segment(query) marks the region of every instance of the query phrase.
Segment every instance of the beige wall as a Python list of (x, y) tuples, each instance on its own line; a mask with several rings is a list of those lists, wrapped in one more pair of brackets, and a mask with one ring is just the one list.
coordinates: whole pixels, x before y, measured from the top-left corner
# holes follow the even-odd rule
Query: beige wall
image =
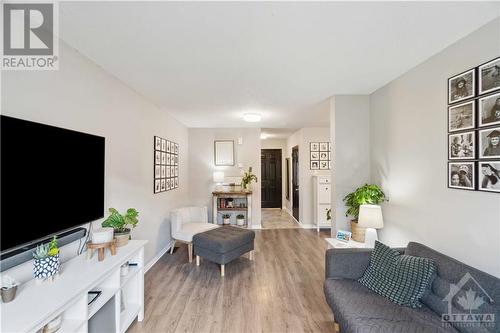
[(500, 194), (447, 189), (447, 78), (474, 67), (500, 55), (500, 18), (462, 39), (372, 94), (370, 102), (371, 176), (373, 182), (380, 183), (389, 196), (390, 202), (383, 206), (385, 226), (380, 232), (381, 240), (391, 245), (405, 244), (409, 241), (418, 241), (466, 263), (500, 277)]
[[(189, 182), (188, 173), (188, 129), (159, 109), (61, 41), (60, 48), (60, 69), (56, 71), (3, 71), (2, 76), (2, 114), (102, 136), (106, 137), (106, 161), (105, 208), (114, 207), (121, 210), (134, 206), (140, 213), (140, 222), (132, 232), (132, 238), (149, 240), (145, 250), (145, 259), (147, 263), (169, 245), (171, 240), (170, 235), (169, 213), (170, 209), (187, 204)], [(180, 188), (159, 194), (153, 194), (153, 138), (154, 134), (178, 142), (180, 146)], [(50, 213), (44, 216), (44, 223), (50, 223)], [(74, 254), (63, 250), (63, 255), (68, 257)], [(96, 227), (100, 225), (100, 220), (94, 223)]]
[[(189, 149), (192, 149), (189, 155), (189, 160), (190, 196), (189, 200), (191, 205), (208, 206), (210, 213), (210, 221), (212, 216), (211, 197), (211, 193), (214, 189), (213, 176), (213, 172), (216, 170), (224, 171), (225, 176), (241, 176), (242, 170), (246, 170), (251, 166), (254, 172), (260, 181), (260, 147), (261, 143), (260, 136), (260, 129), (256, 128), (247, 128), (231, 129), (225, 128), (213, 129), (191, 128), (189, 131)], [(235, 146), (235, 166), (231, 167), (215, 167), (214, 162), (214, 140), (234, 140)], [(260, 226), (261, 208), (260, 183), (253, 183), (252, 188), (253, 213), (252, 224), (255, 227)], [(244, 144), (238, 144), (238, 138), (242, 138)], [(239, 163), (243, 163), (243, 169), (238, 168)]]

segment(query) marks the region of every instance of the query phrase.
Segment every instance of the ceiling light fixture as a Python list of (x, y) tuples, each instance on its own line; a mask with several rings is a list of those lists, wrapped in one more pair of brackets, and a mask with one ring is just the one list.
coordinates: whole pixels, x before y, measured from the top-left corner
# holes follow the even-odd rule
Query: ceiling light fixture
[(247, 122), (260, 122), (262, 118), (261, 114), (255, 113), (247, 113), (243, 114), (243, 120)]
[(267, 139), (268, 136), (266, 135), (268, 134), (262, 133), (261, 132), (260, 139), (266, 140), (264, 139)]

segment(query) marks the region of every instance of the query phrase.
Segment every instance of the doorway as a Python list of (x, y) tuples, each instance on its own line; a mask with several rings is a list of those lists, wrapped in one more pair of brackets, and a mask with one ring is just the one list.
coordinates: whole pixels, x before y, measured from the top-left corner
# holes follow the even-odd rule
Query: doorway
[(292, 148), (292, 214), (295, 219), (300, 223), (299, 216), (299, 191), (299, 176), (298, 172), (299, 168), (299, 148), (300, 147), (296, 146)]
[(281, 149), (261, 149), (261, 208), (282, 208), (282, 153)]

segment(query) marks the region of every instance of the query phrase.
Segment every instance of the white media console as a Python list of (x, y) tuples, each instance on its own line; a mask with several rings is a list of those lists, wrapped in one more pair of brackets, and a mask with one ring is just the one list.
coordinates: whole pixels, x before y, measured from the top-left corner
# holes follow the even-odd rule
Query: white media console
[[(91, 260), (88, 260), (85, 253), (62, 264), (59, 276), (52, 282), (37, 283), (33, 280), (23, 284), (18, 287), (16, 298), (11, 303), (1, 303), (0, 308), (0, 332), (36, 332), (58, 316), (62, 314), (62, 325), (58, 332), (90, 332), (113, 332), (124, 333), (137, 316), (138, 321), (142, 321), (144, 316), (144, 247), (147, 241), (139, 240), (131, 240), (126, 246), (117, 248), (117, 254), (113, 256), (107, 251), (104, 261), (98, 262), (96, 252)], [(88, 293), (92, 290), (101, 290), (101, 295), (88, 306)], [(128, 261), (138, 266), (129, 266), (128, 274), (121, 276), (120, 271), (120, 266)]]

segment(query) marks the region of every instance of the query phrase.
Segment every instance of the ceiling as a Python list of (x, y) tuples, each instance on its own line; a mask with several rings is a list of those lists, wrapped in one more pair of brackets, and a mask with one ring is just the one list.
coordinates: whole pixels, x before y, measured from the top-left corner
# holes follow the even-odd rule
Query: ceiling
[[(324, 101), (334, 94), (368, 94), (379, 88), (454, 42), (500, 15), (499, 2), (258, 2), (60, 2), (60, 33), (63, 40), (139, 93), (190, 127), (243, 127), (293, 128), (328, 125), (328, 104)], [(241, 118), (244, 112), (260, 112), (264, 118), (261, 123), (244, 123)]]

